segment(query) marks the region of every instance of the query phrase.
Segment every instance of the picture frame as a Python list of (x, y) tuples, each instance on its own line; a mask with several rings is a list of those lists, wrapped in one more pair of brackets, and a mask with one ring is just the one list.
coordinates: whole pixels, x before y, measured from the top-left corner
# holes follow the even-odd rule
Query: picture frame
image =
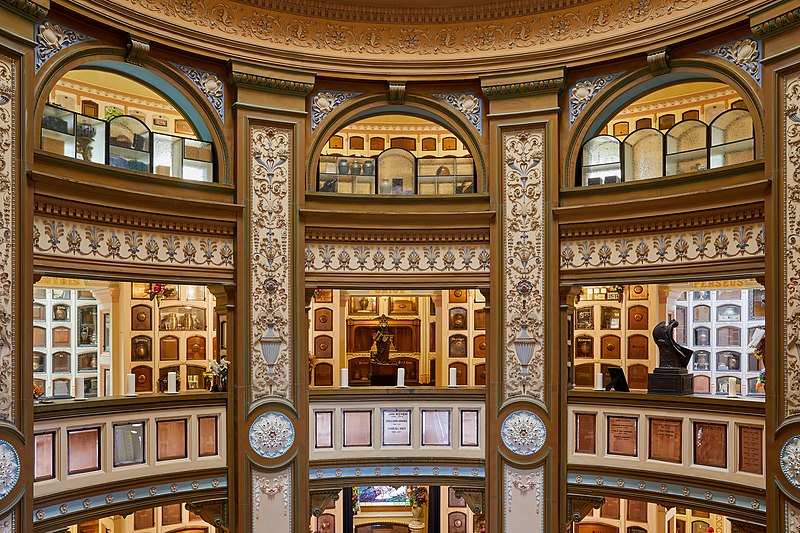
[(389, 297), (389, 315), (416, 315), (418, 312), (418, 299), (415, 297)]
[(628, 298), (631, 300), (647, 300), (649, 297), (648, 290), (648, 286), (643, 284), (638, 284), (634, 285), (630, 285), (628, 288)]
[(373, 315), (377, 314), (377, 297), (373, 296), (350, 296), (349, 303), (349, 314)]
[(174, 119), (174, 129), (175, 133), (179, 134), (183, 134), (190, 135), (194, 133), (192, 128), (188, 121), (181, 119)]
[(152, 124), (156, 127), (167, 128), (169, 123), (167, 118), (163, 116), (154, 116), (152, 119)]

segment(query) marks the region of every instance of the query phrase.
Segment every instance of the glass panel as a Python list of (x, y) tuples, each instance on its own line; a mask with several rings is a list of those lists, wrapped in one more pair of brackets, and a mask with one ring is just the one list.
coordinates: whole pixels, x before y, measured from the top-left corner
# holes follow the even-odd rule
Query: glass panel
[(619, 140), (611, 136), (603, 135), (591, 139), (584, 144), (582, 152), (583, 156), (582, 167), (584, 185), (595, 185), (621, 182), (620, 145)]
[(660, 131), (653, 129), (641, 129), (628, 136), (624, 142), (625, 158), (625, 181), (631, 181), (659, 177), (663, 176), (663, 135)]
[(160, 330), (204, 330), (206, 327), (205, 318), (206, 320), (205, 309), (186, 306), (173, 306), (160, 309)]
[(710, 352), (701, 350), (699, 351), (695, 351), (693, 356), (694, 358), (694, 369), (697, 371), (710, 371)]
[(737, 305), (731, 305), (725, 305), (717, 307), (717, 320), (722, 321), (737, 321), (741, 320), (741, 307)]
[(109, 134), (109, 165), (142, 172), (150, 172), (150, 131), (145, 124), (133, 117), (123, 115), (112, 119), (108, 122)]
[(104, 121), (82, 115), (77, 115), (76, 140), (76, 157), (88, 161), (101, 164), (104, 164), (106, 159), (106, 122)]
[(114, 425), (114, 467), (135, 464), (140, 464), (145, 462), (145, 435), (144, 431), (145, 427), (144, 422), (139, 422), (135, 423)]
[(606, 307), (602, 307), (601, 314), (601, 323), (600, 325), (601, 329), (620, 329), (620, 310), (617, 308)]
[(48, 432), (46, 433), (36, 434), (34, 439), (35, 447), (34, 480), (39, 481), (55, 478), (55, 432)]
[(709, 328), (703, 327), (699, 327), (694, 329), (694, 344), (697, 346), (710, 346), (710, 332)]
[(97, 306), (81, 306), (78, 311), (79, 320), (78, 329), (79, 334), (78, 343), (79, 346), (97, 346)]
[(181, 177), (182, 168), (181, 163), (181, 148), (182, 138), (157, 133), (153, 133), (153, 173), (160, 175), (174, 177)]
[(42, 149), (49, 152), (70, 157), (75, 157), (75, 140), (74, 133), (75, 115), (73, 112), (50, 105), (46, 105), (44, 109), (41, 126), (42, 142)]
[(711, 124), (711, 140), (712, 146), (716, 146), (742, 140), (753, 138), (753, 122), (750, 113), (745, 109), (734, 109), (723, 113), (716, 118)]
[(729, 351), (717, 353), (717, 371), (739, 371), (741, 368), (741, 354), (737, 352)]
[(707, 159), (706, 141), (707, 127), (703, 122), (688, 120), (679, 123), (668, 131), (666, 135), (667, 152), (666, 161), (666, 175), (673, 175), (697, 171), (706, 169)]
[(725, 166), (748, 162), (754, 160), (754, 141), (752, 138), (722, 145), (711, 148), (711, 168), (717, 168)]
[(443, 195), (469, 193), (474, 192), (474, 166), (472, 158), (424, 158), (417, 161), (418, 194), (425, 195), (434, 195), (439, 194)]
[(414, 187), (415, 159), (411, 153), (401, 149), (390, 149), (383, 152), (378, 158), (378, 194), (403, 195), (409, 195), (414, 193)]
[(213, 178), (213, 158), (212, 145), (210, 142), (188, 139), (184, 139), (184, 158), (182, 172), (183, 179), (210, 182)]
[(741, 329), (736, 327), (725, 327), (717, 329), (717, 346), (741, 346)]
[(699, 305), (693, 307), (693, 319), (696, 321), (702, 321), (706, 322), (711, 320), (711, 310), (709, 306), (703, 305)]

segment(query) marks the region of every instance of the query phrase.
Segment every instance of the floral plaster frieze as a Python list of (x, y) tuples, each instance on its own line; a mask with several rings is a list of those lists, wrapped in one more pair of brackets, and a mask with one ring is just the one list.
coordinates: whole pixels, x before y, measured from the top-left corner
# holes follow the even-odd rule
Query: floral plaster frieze
[(482, 100), (474, 93), (468, 92), (466, 93), (431, 93), (432, 96), (448, 104), (465, 117), (470, 124), (475, 127), (479, 134), (482, 132), (482, 127), (483, 111)]
[(597, 94), (601, 90), (614, 80), (620, 76), (623, 72), (614, 73), (590, 78), (577, 81), (572, 87), (569, 92), (570, 114), (570, 125), (572, 125), (585, 107)]
[(280, 472), (271, 473), (252, 471), (252, 531), (292, 531), (292, 471), (291, 467)]
[(800, 210), (800, 73), (795, 72), (784, 78), (783, 128), (784, 139), (779, 139), (779, 145), (783, 146), (784, 168), (783, 215), (784, 221), (782, 239), (784, 263), (783, 270), (784, 307), (783, 347), (785, 369), (784, 374), (785, 412), (786, 416), (800, 415), (800, 276)]
[(186, 76), (205, 96), (220, 118), (224, 120), (224, 83), (215, 73), (179, 64), (173, 65)]
[(505, 464), (503, 468), (503, 506), (504, 528), (507, 533), (513, 533), (524, 530), (533, 533), (544, 532), (544, 489), (545, 481), (544, 466), (533, 469), (521, 469)]
[(295, 435), (294, 426), (288, 417), (282, 413), (271, 411), (260, 415), (253, 423), (249, 432), (249, 441), (254, 451), (265, 458), (276, 458), (286, 453), (291, 447), (294, 442)]
[(524, 410), (520, 410), (512, 413), (506, 417), (501, 426), (501, 437), (503, 442), (508, 449), (513, 452), (522, 455), (530, 455), (534, 454), (540, 450), (544, 444), (546, 439), (546, 428), (540, 417), (531, 411)]
[(48, 59), (60, 51), (68, 47), (81, 42), (92, 41), (94, 38), (72, 29), (55, 23), (46, 19), (41, 23), (37, 24), (35, 30), (35, 38), (36, 42), (35, 53), (35, 70), (38, 71)]
[(0, 533), (16, 533), (16, 515), (13, 511), (7, 515), (0, 520)]
[[(504, 314), (505, 333), (504, 350), (504, 399), (520, 397), (544, 401), (544, 383), (545, 363), (544, 352), (545, 324), (544, 301), (545, 236), (544, 203), (545, 190), (544, 177), (544, 133), (542, 129), (508, 131), (503, 134), (504, 183), (503, 188), (503, 240)], [(524, 365), (517, 356), (516, 341), (519, 336), (531, 337), (533, 344), (530, 357)]]
[(0, 440), (0, 500), (8, 495), (18, 482), (20, 474), (20, 459), (14, 447), (8, 442), (4, 440)]
[(753, 222), (716, 228), (699, 228), (692, 231), (666, 231), (659, 234), (610, 236), (582, 238), (576, 237), (561, 238), (560, 267), (562, 271), (611, 268), (626, 268), (672, 264), (704, 263), (738, 258), (761, 257), (765, 251), (764, 222)]
[(762, 47), (762, 42), (751, 36), (736, 41), (732, 41), (719, 46), (705, 50), (699, 53), (715, 56), (730, 62), (742, 69), (748, 74), (761, 86), (762, 80), (762, 68), (761, 61), (763, 56)]
[(345, 244), (332, 243), (308, 245), (306, 249), (305, 270), (310, 273), (331, 272), (373, 272), (400, 273), (489, 273), (489, 244), (461, 245), (427, 245), (387, 244), (383, 245)]
[(34, 252), (43, 255), (78, 258), (107, 262), (158, 265), (180, 265), (229, 270), (233, 270), (233, 239), (229, 237), (165, 232), (75, 221), (37, 214), (34, 218), (33, 238)]
[[(251, 283), (250, 309), (251, 339), (250, 348), (252, 401), (276, 397), (289, 400), (291, 396), (291, 286), (292, 277), (291, 246), (291, 185), (292, 143), (291, 130), (269, 126), (253, 125), (250, 131), (251, 174), (249, 206), (250, 230), (250, 269)], [(276, 363), (268, 365), (262, 356), (261, 339), (271, 330), (281, 341)]]
[(311, 100), (311, 131), (313, 132), (331, 112), (345, 102), (363, 93), (342, 91), (325, 90), (315, 93)]
[(785, 533), (800, 533), (800, 509), (788, 502), (785, 502)]
[(17, 125), (14, 119), (18, 104), (17, 98), (18, 66), (15, 60), (0, 54), (0, 221), (5, 237), (0, 242), (0, 383), (4, 384), (0, 389), (0, 419), (13, 423), (16, 419), (15, 386), (15, 364), (16, 340), (15, 307), (18, 276), (15, 263), (17, 256), (15, 235), (17, 234), (16, 219), (17, 149)]

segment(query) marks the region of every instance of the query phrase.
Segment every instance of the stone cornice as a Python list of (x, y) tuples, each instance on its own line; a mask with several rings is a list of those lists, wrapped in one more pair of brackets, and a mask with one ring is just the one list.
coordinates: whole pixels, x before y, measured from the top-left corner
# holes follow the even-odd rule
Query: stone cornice
[(751, 28), (755, 36), (761, 39), (769, 38), (779, 33), (787, 30), (799, 24), (800, 22), (800, 7), (774, 17), (765, 21), (755, 25)]
[(222, 236), (233, 236), (235, 232), (235, 224), (217, 223), (159, 215), (148, 216), (141, 213), (116, 209), (111, 209), (93, 205), (41, 196), (36, 196), (34, 200), (34, 213), (66, 219), (119, 226), (169, 232), (187, 233)]
[(439, 230), (433, 231), (421, 229), (410, 230), (405, 228), (394, 231), (383, 230), (351, 229), (353, 228), (339, 229), (319, 228), (307, 227), (305, 236), (306, 242), (324, 242), (373, 243), (415, 243), (419, 244), (430, 243), (489, 243), (489, 230), (473, 230), (469, 229), (449, 230)]
[(20, 13), (27, 18), (37, 21), (42, 20), (47, 14), (50, 9), (30, 0), (0, 0), (0, 5), (13, 9)]
[(542, 80), (487, 86), (482, 88), (483, 93), (489, 100), (504, 98), (509, 98), (535, 94), (540, 94), (558, 92), (562, 90), (564, 86), (564, 77)]
[(311, 93), (314, 84), (262, 76), (233, 71), (230, 75), (229, 82), (236, 87), (242, 87), (265, 90), (278, 93), (295, 95), (304, 97)]

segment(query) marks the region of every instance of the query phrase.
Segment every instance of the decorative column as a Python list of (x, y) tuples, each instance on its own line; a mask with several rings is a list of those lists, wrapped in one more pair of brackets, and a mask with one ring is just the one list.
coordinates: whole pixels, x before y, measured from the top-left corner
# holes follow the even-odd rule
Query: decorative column
[(790, 6), (777, 4), (751, 16), (751, 23), (754, 36), (763, 41), (764, 152), (765, 176), (772, 178), (772, 186), (767, 189), (766, 206), (766, 295), (766, 418), (765, 439), (766, 443), (767, 515), (766, 531), (795, 532), (800, 530), (800, 285), (800, 175), (800, 51), (795, 47), (800, 35), (800, 9), (788, 10)]
[(232, 62), (230, 79), (236, 90), (234, 108), (236, 116), (237, 201), (245, 206), (245, 214), (239, 221), (237, 249), (245, 277), (237, 288), (237, 301), (246, 302), (242, 309), (237, 309), (236, 334), (235, 396), (232, 417), (236, 421), (228, 436), (234, 450), (230, 470), (234, 482), (229, 487), (231, 531), (273, 532), (280, 533), (306, 530), (308, 526), (307, 424), (301, 420), (308, 412), (307, 325), (302, 317), (304, 304), (302, 240), (296, 241), (299, 230), (297, 205), (302, 202), (305, 187), (298, 154), (304, 153), (306, 124), (305, 99), (313, 85), (313, 76), (301, 73), (292, 73)]
[(0, 241), (0, 388), (0, 531), (32, 531), (34, 455), (31, 338), (33, 286), (32, 249), (32, 191), (28, 186), (26, 177), (27, 167), (33, 159), (33, 148), (39, 137), (39, 128), (33, 124), (35, 24), (46, 16), (50, 1), (38, 3), (28, 0), (1, 0), (0, 11), (3, 22), (0, 26), (0, 218), (4, 236)]
[(488, 189), (499, 214), (492, 224), (492, 259), (490, 331), (500, 332), (489, 340), (491, 352), (500, 355), (489, 365), (487, 380), (487, 498), (485, 511), (487, 531), (524, 531), (535, 533), (562, 530), (565, 513), (563, 453), (560, 434), (562, 411), (566, 401), (566, 389), (560, 382), (564, 364), (560, 351), (557, 237), (550, 207), (557, 201), (558, 183), (558, 93), (564, 83), (564, 70), (558, 69), (515, 76), (481, 78), (483, 93), (489, 100), (489, 141), (491, 158)]

